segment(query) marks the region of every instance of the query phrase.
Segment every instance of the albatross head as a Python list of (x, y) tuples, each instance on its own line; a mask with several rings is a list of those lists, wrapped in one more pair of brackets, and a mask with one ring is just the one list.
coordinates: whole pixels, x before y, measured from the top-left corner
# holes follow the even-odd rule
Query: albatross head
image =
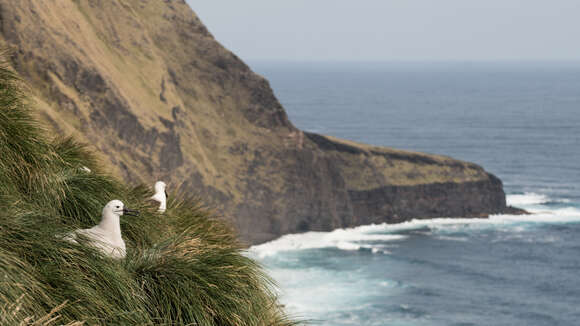
[(114, 216), (119, 217), (125, 214), (128, 215), (134, 216), (138, 216), (139, 212), (137, 211), (125, 208), (124, 203), (119, 200), (113, 200), (108, 203), (105, 206), (102, 213), (103, 217), (110, 216)]
[(164, 193), (166, 189), (166, 184), (162, 181), (158, 181), (155, 183), (154, 190), (155, 188), (155, 193)]

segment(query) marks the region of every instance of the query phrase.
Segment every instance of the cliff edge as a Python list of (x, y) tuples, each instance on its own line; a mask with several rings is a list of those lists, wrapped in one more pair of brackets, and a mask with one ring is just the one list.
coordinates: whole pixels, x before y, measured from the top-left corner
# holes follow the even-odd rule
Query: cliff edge
[(256, 74), (236, 56), (219, 44), (184, 1), (132, 0), (0, 0), (0, 44), (13, 50), (12, 65), (31, 87), (40, 118), (48, 122), (55, 134), (72, 135), (94, 146), (117, 175), (128, 181), (151, 183), (158, 179), (168, 180), (170, 185), (198, 194), (208, 199), (235, 223), (242, 238), (251, 243), (268, 241), (282, 234), (312, 230), (327, 230), (376, 222), (398, 222), (413, 218), (473, 216), (478, 217), (507, 210), (501, 181), (474, 164), (440, 156), (369, 146), (301, 131), (294, 127), (264, 78)]

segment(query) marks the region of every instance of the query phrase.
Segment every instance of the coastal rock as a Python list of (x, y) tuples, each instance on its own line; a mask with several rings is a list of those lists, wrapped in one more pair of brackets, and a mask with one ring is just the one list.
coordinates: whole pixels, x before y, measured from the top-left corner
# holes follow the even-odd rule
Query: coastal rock
[(298, 130), (290, 121), (266, 80), (255, 73), (235, 55), (220, 45), (184, 1), (128, 0), (123, 1), (79, 0), (0, 0), (0, 38), (3, 45), (13, 51), (12, 64), (33, 91), (39, 116), (47, 122), (53, 134), (72, 135), (93, 145), (117, 176), (129, 181), (149, 183), (159, 179), (168, 180), (169, 187), (200, 195), (236, 225), (241, 237), (249, 243), (261, 243), (286, 233), (338, 228), (370, 223), (403, 221), (412, 218), (480, 216), (507, 211), (501, 181), (477, 165), (445, 157), (364, 145)]

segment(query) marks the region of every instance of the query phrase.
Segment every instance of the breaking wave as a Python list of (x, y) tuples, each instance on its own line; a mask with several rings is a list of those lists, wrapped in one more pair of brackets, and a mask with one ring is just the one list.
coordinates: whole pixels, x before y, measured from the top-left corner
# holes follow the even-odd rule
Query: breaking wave
[(531, 192), (527, 192), (523, 194), (515, 194), (507, 195), (506, 198), (507, 205), (511, 206), (522, 207), (533, 205), (539, 205), (551, 203), (567, 203), (571, 202), (567, 199), (553, 199), (543, 194), (539, 194)]
[(251, 247), (250, 252), (254, 253), (261, 257), (273, 255), (281, 251), (288, 251), (310, 249), (333, 248), (350, 251), (355, 250), (368, 249), (375, 253), (384, 252), (380, 250), (385, 246), (369, 244), (373, 242), (383, 242), (400, 241), (407, 237), (403, 235), (387, 234), (379, 234), (367, 232), (367, 227), (360, 227), (348, 229), (339, 229), (329, 232), (309, 232), (301, 234), (291, 234), (283, 236), (277, 240)]
[(348, 251), (367, 250), (373, 253), (388, 254), (388, 243), (403, 241), (409, 237), (408, 233), (428, 235), (436, 234), (435, 238), (441, 240), (467, 241), (466, 232), (492, 228), (515, 232), (540, 224), (573, 223), (580, 222), (580, 209), (573, 207), (554, 208), (543, 205), (555, 201), (544, 195), (532, 193), (527, 193), (522, 195), (508, 195), (508, 204), (527, 209), (532, 214), (528, 215), (493, 215), (488, 218), (481, 219), (465, 218), (451, 218), (417, 219), (397, 224), (375, 224), (345, 229), (339, 229), (329, 232), (309, 232), (301, 234), (289, 234), (270, 242), (251, 247), (249, 252), (261, 258), (274, 255), (280, 252), (328, 248)]

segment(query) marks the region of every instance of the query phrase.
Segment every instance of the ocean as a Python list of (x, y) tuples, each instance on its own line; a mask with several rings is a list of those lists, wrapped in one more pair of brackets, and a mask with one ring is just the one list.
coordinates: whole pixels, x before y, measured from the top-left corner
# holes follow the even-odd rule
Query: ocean
[(580, 63), (296, 63), (254, 62), (252, 68), (268, 79), (294, 124), (301, 129), (371, 144), (446, 155), (479, 164), (503, 180), (509, 204), (526, 209), (535, 214), (524, 216), (497, 215), (483, 220), (441, 218), (432, 220), (413, 221), (397, 225), (373, 225), (341, 230), (290, 235), (250, 249), (249, 253), (264, 265), (280, 286), (280, 300), (294, 317), (320, 325), (580, 325)]

